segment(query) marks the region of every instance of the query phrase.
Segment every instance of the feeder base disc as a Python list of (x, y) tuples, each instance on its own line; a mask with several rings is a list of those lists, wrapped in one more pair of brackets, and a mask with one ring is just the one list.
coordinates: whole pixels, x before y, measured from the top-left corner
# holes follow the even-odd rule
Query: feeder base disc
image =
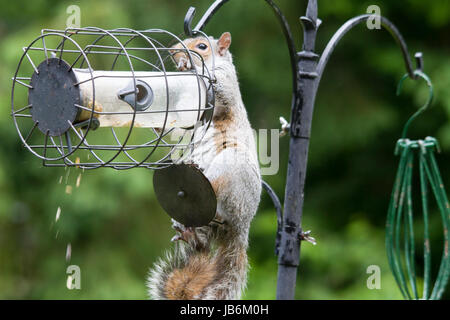
[(41, 63), (37, 68), (38, 72), (33, 73), (30, 84), (33, 87), (29, 89), (28, 100), (32, 106), (30, 112), (34, 121), (38, 123), (38, 127), (42, 133), (52, 136), (59, 136), (69, 130), (71, 125), (75, 120), (79, 110), (74, 104), (80, 105), (80, 91), (78, 86), (74, 86), (77, 81), (75, 74), (70, 67), (65, 61), (58, 58), (50, 58)]
[(175, 220), (188, 227), (198, 227), (207, 225), (213, 220), (216, 214), (217, 205), (217, 201), (215, 193), (209, 181), (201, 171), (193, 165), (185, 164), (177, 164), (154, 172), (153, 183), (156, 196), (163, 209)]

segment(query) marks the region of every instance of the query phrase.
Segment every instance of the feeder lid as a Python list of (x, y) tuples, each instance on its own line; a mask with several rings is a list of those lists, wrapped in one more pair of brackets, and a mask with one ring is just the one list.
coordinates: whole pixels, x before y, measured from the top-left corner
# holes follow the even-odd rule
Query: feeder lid
[(34, 121), (42, 133), (52, 136), (59, 136), (68, 131), (75, 120), (79, 110), (75, 105), (80, 104), (80, 91), (79, 87), (75, 85), (77, 81), (75, 74), (68, 63), (58, 58), (49, 58), (41, 63), (32, 75), (30, 84), (33, 88), (29, 90), (28, 99), (29, 103), (32, 107), (30, 112)]
[(156, 196), (163, 209), (175, 220), (188, 227), (197, 227), (204, 226), (211, 222), (215, 216), (217, 207), (217, 202), (215, 193), (209, 181), (202, 172), (195, 165), (187, 164), (177, 164), (155, 171), (153, 179), (153, 183)]

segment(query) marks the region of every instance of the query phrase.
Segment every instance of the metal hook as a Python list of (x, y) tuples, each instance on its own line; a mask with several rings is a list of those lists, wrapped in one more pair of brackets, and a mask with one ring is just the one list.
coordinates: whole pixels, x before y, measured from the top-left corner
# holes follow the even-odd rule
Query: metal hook
[(186, 36), (189, 37), (193, 37), (194, 33), (192, 29), (192, 22), (196, 11), (195, 7), (190, 7), (187, 12), (184, 19), (184, 31)]
[[(404, 127), (402, 133), (402, 139), (406, 139), (407, 132), (412, 121), (414, 120), (422, 113), (428, 108), (432, 101), (434, 94), (433, 87), (432, 83), (430, 79), (421, 69), (423, 66), (421, 53), (420, 55), (416, 54), (416, 58), (418, 63), (418, 69), (414, 71), (415, 79), (421, 78), (425, 80), (429, 88), (429, 96), (425, 104), (409, 118)], [(396, 95), (400, 95), (403, 85), (404, 80), (409, 77), (409, 74), (405, 74), (401, 79), (397, 86), (397, 90)]]

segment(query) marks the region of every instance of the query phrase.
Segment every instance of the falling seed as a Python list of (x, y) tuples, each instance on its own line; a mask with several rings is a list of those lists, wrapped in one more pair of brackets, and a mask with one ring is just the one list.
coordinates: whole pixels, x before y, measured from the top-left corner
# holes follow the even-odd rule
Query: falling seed
[(80, 159), (81, 158), (77, 157), (76, 156), (75, 163), (77, 166), (75, 167), (79, 168), (79, 166), (78, 166), (80, 163)]
[(82, 174), (80, 173), (77, 178), (76, 183), (76, 184), (77, 189), (80, 185), (81, 179)]
[(66, 185), (65, 192), (67, 194), (72, 194), (72, 186), (68, 185)]
[(66, 250), (66, 262), (69, 262), (71, 258), (72, 249), (71, 248), (71, 243), (68, 243)]
[(59, 230), (57, 230), (55, 237), (55, 239), (57, 239), (59, 234)]
[(59, 184), (63, 183), (62, 182), (63, 176), (61, 175), (59, 179)]
[(68, 179), (70, 174), (70, 169), (71, 168), (67, 169), (67, 171), (65, 179), (65, 183), (66, 185), (68, 183)]
[(55, 221), (56, 222), (59, 220), (61, 212), (61, 208), (59, 207), (58, 206), (56, 214)]

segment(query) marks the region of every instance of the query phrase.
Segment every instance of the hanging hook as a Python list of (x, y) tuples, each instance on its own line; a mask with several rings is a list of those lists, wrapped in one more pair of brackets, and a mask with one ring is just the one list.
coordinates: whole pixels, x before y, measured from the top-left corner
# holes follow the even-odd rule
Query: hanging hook
[[(419, 63), (420, 67), (414, 71), (415, 79), (421, 78), (425, 80), (429, 88), (429, 95), (427, 100), (425, 104), (410, 117), (406, 123), (403, 129), (402, 134), (402, 139), (406, 139), (407, 132), (412, 121), (414, 120), (427, 109), (430, 105), (433, 99), (434, 92), (432, 83), (429, 77), (421, 70), (423, 64)], [(397, 89), (397, 95), (400, 95), (403, 85), (404, 80), (409, 77), (408, 73), (403, 76), (398, 84)], [(416, 56), (416, 60), (420, 58)]]
[(187, 12), (184, 21), (184, 29), (185, 35), (189, 37), (193, 37), (194, 36), (194, 32), (192, 29), (192, 23), (196, 10), (196, 8), (194, 7), (190, 7)]

